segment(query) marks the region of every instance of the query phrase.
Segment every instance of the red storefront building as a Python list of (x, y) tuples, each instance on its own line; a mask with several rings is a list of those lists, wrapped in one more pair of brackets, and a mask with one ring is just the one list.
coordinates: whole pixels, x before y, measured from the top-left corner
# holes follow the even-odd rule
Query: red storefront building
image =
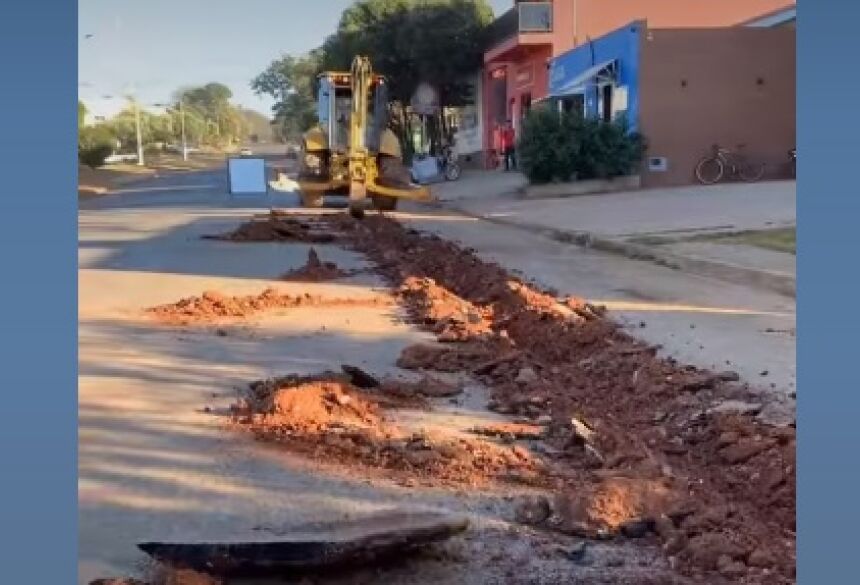
[(548, 67), (550, 59), (634, 20), (647, 20), (648, 26), (661, 28), (722, 27), (738, 25), (756, 17), (796, 5), (793, 0), (722, 0), (718, 2), (692, 2), (684, 0), (515, 0), (511, 9), (492, 23), (490, 48), (484, 53), (484, 68), (481, 74), (483, 143), (486, 151), (496, 147), (496, 129), (510, 119), (518, 134), (522, 119), (536, 101), (546, 97), (548, 90)]

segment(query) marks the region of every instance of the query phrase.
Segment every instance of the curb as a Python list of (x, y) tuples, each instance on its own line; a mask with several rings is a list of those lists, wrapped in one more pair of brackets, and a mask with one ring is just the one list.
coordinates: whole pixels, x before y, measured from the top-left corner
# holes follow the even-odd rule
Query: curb
[(658, 265), (698, 275), (767, 290), (796, 299), (796, 277), (776, 272), (750, 268), (722, 262), (656, 251), (654, 247), (610, 239), (597, 236), (590, 232), (550, 228), (540, 225), (489, 217), (454, 206), (443, 206), (450, 210), (476, 219), (538, 233), (560, 242), (614, 254), (636, 260), (649, 261)]

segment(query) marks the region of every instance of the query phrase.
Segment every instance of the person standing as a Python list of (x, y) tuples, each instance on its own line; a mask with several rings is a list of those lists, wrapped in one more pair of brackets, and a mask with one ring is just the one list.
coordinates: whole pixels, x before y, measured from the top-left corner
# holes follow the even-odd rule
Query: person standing
[(515, 170), (516, 166), (515, 155), (515, 132), (512, 124), (509, 119), (502, 130), (502, 145), (506, 171)]
[(498, 168), (501, 162), (501, 158), (503, 155), (501, 134), (502, 128), (498, 122), (494, 122), (491, 137), (490, 160), (490, 168), (494, 169), (494, 170)]

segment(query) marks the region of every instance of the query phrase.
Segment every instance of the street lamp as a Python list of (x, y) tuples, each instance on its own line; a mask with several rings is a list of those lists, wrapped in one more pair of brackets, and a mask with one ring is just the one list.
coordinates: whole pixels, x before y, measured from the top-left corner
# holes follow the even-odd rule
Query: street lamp
[[(132, 102), (134, 109), (136, 131), (137, 153), (137, 166), (144, 166), (144, 151), (142, 139), (140, 108), (132, 95), (126, 95), (127, 99)], [(84, 35), (84, 40), (90, 40), (95, 36), (92, 32)], [(114, 96), (108, 95), (104, 95), (103, 99), (114, 99)]]
[[(144, 163), (143, 160), (143, 138), (140, 127), (140, 109), (137, 104), (137, 100), (132, 96), (126, 96), (134, 108), (134, 130), (137, 141), (137, 166), (142, 167)], [(103, 95), (102, 98), (109, 100), (115, 99), (113, 95)]]
[[(132, 104), (134, 108), (136, 136), (137, 150), (137, 166), (144, 166), (144, 151), (142, 139), (141, 119), (140, 114), (140, 109), (137, 102), (133, 96), (126, 96)], [(114, 99), (114, 96), (110, 95), (102, 95), (103, 99)]]
[(142, 139), (141, 122), (140, 108), (136, 100), (132, 97), (130, 97), (134, 107), (136, 130), (136, 134), (138, 157), (137, 166), (144, 166), (144, 151)]
[[(182, 99), (180, 98), (178, 103), (179, 107), (181, 129), (182, 151), (183, 161), (188, 161), (188, 153), (186, 137), (185, 120), (185, 113)], [(170, 108), (170, 104), (154, 104), (155, 106), (160, 107)]]

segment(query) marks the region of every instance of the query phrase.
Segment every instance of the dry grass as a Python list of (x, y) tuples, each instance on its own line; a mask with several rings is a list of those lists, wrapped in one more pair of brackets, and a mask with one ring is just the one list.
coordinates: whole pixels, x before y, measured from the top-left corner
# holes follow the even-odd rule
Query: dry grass
[(785, 228), (766, 230), (758, 230), (742, 232), (728, 235), (721, 235), (702, 237), (696, 239), (711, 241), (719, 243), (738, 244), (753, 246), (785, 253), (796, 254), (796, 227)]

